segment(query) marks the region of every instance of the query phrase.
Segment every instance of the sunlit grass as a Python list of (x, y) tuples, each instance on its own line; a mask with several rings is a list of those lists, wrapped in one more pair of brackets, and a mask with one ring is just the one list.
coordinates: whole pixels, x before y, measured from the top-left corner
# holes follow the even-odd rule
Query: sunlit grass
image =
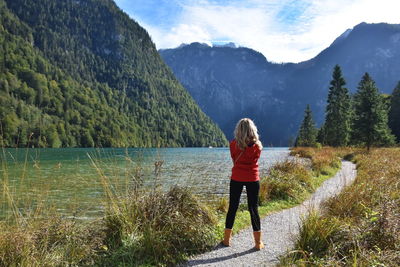
[(328, 200), (324, 206), (322, 213), (314, 213), (304, 220), (296, 245), (295, 250), (282, 259), (281, 265), (288, 265), (351, 266), (397, 266), (400, 261), (400, 185), (399, 181), (400, 175), (400, 148), (378, 148), (369, 152), (358, 150), (350, 156), (357, 165), (357, 177), (354, 183), (346, 188), (338, 195)]

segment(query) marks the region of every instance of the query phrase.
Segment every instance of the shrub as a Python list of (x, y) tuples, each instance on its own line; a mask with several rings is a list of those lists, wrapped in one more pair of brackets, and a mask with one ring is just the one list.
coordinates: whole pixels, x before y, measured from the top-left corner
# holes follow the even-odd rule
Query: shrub
[(187, 189), (174, 187), (167, 193), (157, 189), (146, 194), (136, 195), (124, 200), (119, 210), (111, 209), (105, 219), (108, 231), (108, 246), (113, 247), (113, 251), (108, 256), (105, 262), (124, 262), (128, 264), (174, 264), (183, 259), (188, 255), (197, 252), (203, 251), (212, 246), (218, 241), (214, 231), (216, 220), (207, 208), (200, 203)]

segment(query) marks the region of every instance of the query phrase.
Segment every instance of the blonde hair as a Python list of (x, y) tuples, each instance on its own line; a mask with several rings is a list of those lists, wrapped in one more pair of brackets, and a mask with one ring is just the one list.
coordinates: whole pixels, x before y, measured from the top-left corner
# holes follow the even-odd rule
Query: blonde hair
[(259, 139), (258, 131), (256, 126), (252, 120), (248, 118), (247, 118), (240, 119), (235, 128), (234, 134), (237, 144), (238, 148), (245, 149), (249, 144), (254, 143), (261, 149), (262, 149), (262, 144), (260, 140)]

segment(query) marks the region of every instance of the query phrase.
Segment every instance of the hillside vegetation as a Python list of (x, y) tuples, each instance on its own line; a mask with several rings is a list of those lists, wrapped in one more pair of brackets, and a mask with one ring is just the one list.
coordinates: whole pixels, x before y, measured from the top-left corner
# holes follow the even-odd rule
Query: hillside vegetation
[(0, 125), (2, 145), (7, 147), (32, 145), (36, 147), (109, 146), (159, 147), (164, 146), (221, 146), (226, 144), (226, 139), (219, 129), (198, 107), (161, 59), (147, 32), (118, 8), (112, 0), (59, 1), (53, 0), (34, 1), (24, 0), (0, 0), (0, 104)]

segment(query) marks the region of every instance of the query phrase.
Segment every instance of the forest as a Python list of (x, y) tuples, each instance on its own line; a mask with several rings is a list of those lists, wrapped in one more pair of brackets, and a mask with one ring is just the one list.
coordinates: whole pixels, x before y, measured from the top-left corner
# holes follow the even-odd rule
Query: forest
[(183, 87), (179, 83), (161, 59), (147, 32), (118, 8), (112, 0), (63, 1), (49, 0), (40, 1), (18, 0), (7, 1), (0, 0), (0, 139), (2, 147), (142, 147), (223, 146), (227, 142), (224, 135), (215, 123), (203, 113)]

